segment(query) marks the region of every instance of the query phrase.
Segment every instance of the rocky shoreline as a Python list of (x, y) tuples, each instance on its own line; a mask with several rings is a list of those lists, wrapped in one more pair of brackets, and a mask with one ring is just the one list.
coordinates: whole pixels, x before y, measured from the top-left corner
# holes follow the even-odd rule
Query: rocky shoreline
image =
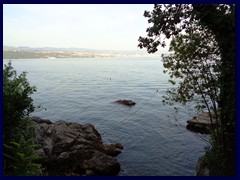
[(53, 123), (49, 120), (42, 119), (38, 117), (33, 117), (34, 124), (35, 128), (36, 138), (37, 144), (40, 144), (40, 147), (36, 150), (36, 154), (43, 158), (40, 162), (41, 162), (44, 168), (44, 174), (46, 175), (79, 176), (83, 175), (87, 176), (96, 175), (109, 175), (111, 176), (118, 175), (121, 169), (120, 164), (115, 157), (122, 151), (123, 147), (120, 143), (107, 145), (103, 144), (101, 136), (98, 132), (93, 125), (89, 124), (82, 125), (78, 123), (74, 122), (66, 122), (61, 120)]
[[(60, 120), (53, 123), (49, 120), (36, 117), (31, 117), (34, 122), (36, 138), (36, 143), (41, 146), (36, 150), (36, 154), (41, 157), (40, 163), (44, 166), (44, 175), (51, 176), (92, 176), (96, 175), (113, 176), (118, 175), (121, 169), (121, 165), (116, 158), (121, 152), (123, 147), (120, 143), (112, 144), (103, 144), (101, 136), (94, 126), (91, 124), (87, 124), (83, 125), (75, 122), (68, 122)], [(209, 133), (209, 129), (216, 123), (211, 124), (209, 118), (205, 112), (190, 120), (187, 121), (188, 124), (187, 129), (197, 132), (204, 133)], [(196, 167), (196, 176), (209, 176), (209, 170), (200, 158)]]
[[(187, 124), (186, 129), (196, 133), (206, 134), (210, 134), (210, 132), (216, 128), (216, 119), (215, 119), (213, 114), (212, 113), (213, 118), (211, 122), (211, 120), (208, 112), (203, 112), (201, 113), (189, 120), (187, 120)], [(210, 174), (210, 170), (205, 160), (204, 159), (205, 157), (203, 156), (199, 158), (196, 164), (196, 176), (209, 176)]]
[(199, 158), (196, 165), (196, 176), (210, 176), (210, 171), (207, 165), (207, 164), (204, 160), (204, 156), (203, 156)]

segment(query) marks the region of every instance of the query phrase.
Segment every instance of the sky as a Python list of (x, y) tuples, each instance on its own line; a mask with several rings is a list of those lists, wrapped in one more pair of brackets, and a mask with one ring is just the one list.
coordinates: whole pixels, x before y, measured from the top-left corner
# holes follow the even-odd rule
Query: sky
[(146, 18), (143, 15), (145, 9), (151, 11), (153, 8), (153, 4), (82, 4), (3, 4), (3, 45), (8, 46), (51, 47), (68, 48), (72, 47), (97, 49), (112, 50), (137, 50), (138, 40), (139, 36), (146, 36), (146, 29), (149, 25)]

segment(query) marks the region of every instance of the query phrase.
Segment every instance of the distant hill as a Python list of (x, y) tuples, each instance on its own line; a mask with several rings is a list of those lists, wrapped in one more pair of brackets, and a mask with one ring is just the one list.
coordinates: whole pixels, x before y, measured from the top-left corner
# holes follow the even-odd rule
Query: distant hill
[(152, 54), (150, 55), (145, 52), (147, 51), (139, 50), (124, 50), (120, 51), (114, 50), (100, 50), (96, 49), (80, 48), (66, 48), (44, 47), (38, 48), (23, 46), (17, 47), (7, 46), (3, 46), (3, 58), (6, 59), (25, 59), (46, 58), (84, 58), (105, 57), (133, 57), (158, 56), (162, 55), (160, 53), (156, 54)]
[(3, 46), (3, 50), (17, 50), (34, 51), (64, 51), (75, 52), (82, 51), (87, 52), (85, 51), (92, 52), (100, 52), (123, 53), (135, 53), (146, 54), (146, 51), (140, 50), (108, 50), (100, 49), (82, 48), (71, 47), (69, 48), (65, 48), (47, 47), (35, 47), (21, 46), (17, 47), (9, 46)]
[(7, 46), (3, 46), (3, 50), (19, 50), (34, 51), (95, 51), (94, 49), (80, 48), (64, 48), (48, 47), (38, 47), (40, 48), (36, 47), (20, 46), (19, 47)]

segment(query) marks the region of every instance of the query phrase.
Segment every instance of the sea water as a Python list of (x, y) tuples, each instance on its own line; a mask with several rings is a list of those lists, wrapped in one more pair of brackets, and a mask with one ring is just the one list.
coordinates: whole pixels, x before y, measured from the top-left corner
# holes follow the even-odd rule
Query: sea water
[[(204, 154), (204, 148), (207, 144), (197, 135), (185, 129), (186, 124), (186, 120), (191, 119), (195, 114), (191, 106), (184, 106), (176, 105), (180, 110), (176, 113), (172, 106), (162, 104), (162, 96), (166, 94), (167, 89), (173, 86), (168, 82), (169, 76), (163, 73), (163, 66), (160, 57), (129, 57), (119, 58), (114, 58), (90, 58), (68, 59), (22, 59), (12, 60), (12, 65), (18, 72), (27, 71), (27, 77), (31, 85), (37, 86), (37, 92), (32, 97), (36, 106), (40, 105), (44, 108), (37, 109), (32, 115), (47, 119), (54, 121), (61, 120), (82, 123), (80, 124), (91, 123), (94, 125), (101, 135), (104, 143), (121, 143), (124, 147), (123, 151), (117, 158), (121, 165), (121, 169), (120, 176), (190, 176), (195, 175), (195, 168), (198, 158)], [(131, 99), (137, 104), (131, 108), (114, 102), (120, 99)], [(2, 61), (5, 65), (8, 60)], [(199, 135), (204, 138), (208, 138), (207, 136)]]

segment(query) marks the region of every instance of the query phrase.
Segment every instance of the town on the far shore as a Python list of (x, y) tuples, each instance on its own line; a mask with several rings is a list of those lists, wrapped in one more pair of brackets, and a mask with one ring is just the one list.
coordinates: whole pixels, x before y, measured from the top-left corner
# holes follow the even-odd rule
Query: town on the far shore
[(147, 54), (146, 52), (134, 50), (130, 51), (103, 50), (90, 49), (82, 48), (56, 48), (48, 47), (42, 48), (20, 47), (4, 46), (3, 49), (3, 59), (49, 59), (70, 58), (91, 58), (112, 57), (160, 57), (161, 55), (160, 53), (154, 54)]

